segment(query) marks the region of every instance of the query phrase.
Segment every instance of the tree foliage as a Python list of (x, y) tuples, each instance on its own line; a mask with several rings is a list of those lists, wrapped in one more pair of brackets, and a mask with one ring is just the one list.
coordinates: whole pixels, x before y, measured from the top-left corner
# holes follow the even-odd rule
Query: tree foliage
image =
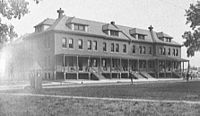
[(184, 44), (184, 45), (187, 49), (187, 55), (188, 57), (196, 55), (195, 54), (195, 52), (200, 50), (200, 1), (196, 1), (198, 2), (195, 4), (190, 4), (190, 6), (188, 10), (186, 10), (186, 15), (185, 13), (186, 19), (186, 24), (189, 24), (191, 29), (191, 31), (188, 31), (184, 32), (183, 36), (182, 36), (185, 40), (183, 44)]
[[(6, 24), (5, 22), (7, 18), (7, 20), (18, 19), (22, 19), (20, 18), (24, 16), (24, 15), (29, 13), (28, 7), (29, 3), (28, 1), (24, 0), (0, 0), (0, 43), (4, 43), (8, 41), (13, 39), (13, 38), (17, 37), (17, 33), (14, 30), (14, 26), (11, 24)], [(40, 0), (34, 0), (34, 2), (39, 3)], [(5, 20), (4, 21), (4, 22), (1, 21)]]

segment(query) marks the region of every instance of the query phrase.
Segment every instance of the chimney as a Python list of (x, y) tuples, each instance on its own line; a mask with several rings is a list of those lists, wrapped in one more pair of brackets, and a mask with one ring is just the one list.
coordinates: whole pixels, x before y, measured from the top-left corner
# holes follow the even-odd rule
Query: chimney
[(152, 25), (151, 25), (147, 28), (151, 31), (153, 30), (153, 29)]
[(112, 23), (110, 24), (115, 25), (115, 22), (113, 21), (110, 22)]
[(64, 10), (62, 10), (61, 7), (58, 11), (57, 9), (58, 17), (59, 18), (61, 18), (63, 16)]

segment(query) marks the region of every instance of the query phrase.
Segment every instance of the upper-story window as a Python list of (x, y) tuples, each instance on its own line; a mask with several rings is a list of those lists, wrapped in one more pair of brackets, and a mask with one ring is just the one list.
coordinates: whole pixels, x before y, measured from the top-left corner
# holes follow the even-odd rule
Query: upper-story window
[(139, 34), (138, 35), (138, 39), (143, 40), (145, 39), (145, 35)]
[(111, 43), (111, 52), (114, 52), (114, 43)]
[(162, 54), (163, 48), (161, 47), (160, 46), (159, 53), (161, 56)]
[(67, 38), (65, 37), (63, 38), (62, 39), (62, 46), (63, 48), (67, 48)]
[(147, 47), (143, 46), (143, 54), (146, 54), (146, 48)]
[(88, 46), (88, 50), (91, 50), (92, 48), (92, 41), (90, 40), (89, 39), (87, 43)]
[(168, 55), (171, 55), (171, 48), (168, 48)]
[(93, 49), (96, 50), (97, 50), (97, 41), (93, 41)]
[(127, 44), (123, 44), (123, 51), (125, 54), (127, 50), (126, 45)]
[(178, 56), (178, 49), (176, 49), (176, 56)]
[(85, 31), (86, 31), (87, 26), (86, 25), (78, 24), (74, 24), (74, 30)]
[(113, 36), (119, 36), (119, 32), (114, 30), (110, 30), (110, 35)]
[(149, 47), (149, 54), (152, 54), (152, 47)]
[(175, 56), (175, 49), (173, 49), (173, 56)]
[(106, 42), (103, 42), (103, 51), (107, 51), (107, 46)]
[(78, 42), (78, 47), (79, 49), (83, 49), (83, 40), (79, 39)]
[(139, 49), (141, 55), (142, 53), (142, 46), (139, 46)]
[(163, 48), (163, 53), (161, 54), (165, 55), (166, 53), (166, 48)]
[(116, 52), (119, 52), (119, 44), (116, 44)]
[(73, 48), (73, 39), (71, 37), (69, 40), (69, 48)]
[(134, 44), (132, 47), (132, 53), (135, 53), (136, 52), (136, 48)]

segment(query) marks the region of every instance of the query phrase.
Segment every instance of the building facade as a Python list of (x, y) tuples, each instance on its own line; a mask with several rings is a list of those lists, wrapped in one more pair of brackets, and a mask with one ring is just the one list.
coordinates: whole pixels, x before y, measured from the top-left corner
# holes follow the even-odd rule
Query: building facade
[(36, 31), (24, 39), (26, 43), (30, 46), (30, 50), (34, 55), (35, 60), (42, 68), (42, 72), (44, 79), (90, 79), (97, 80), (101, 79), (124, 78), (129, 78), (131, 73), (135, 78), (167, 78), (180, 77), (182, 69), (181, 64), (183, 62), (189, 62), (186, 60), (181, 58), (181, 45), (174, 41), (172, 37), (162, 32), (155, 32), (151, 25), (147, 30), (118, 25), (113, 21), (109, 23), (105, 23), (87, 20), (74, 17), (70, 17), (63, 15), (64, 11), (60, 9), (58, 12), (58, 19), (46, 19), (34, 27)]

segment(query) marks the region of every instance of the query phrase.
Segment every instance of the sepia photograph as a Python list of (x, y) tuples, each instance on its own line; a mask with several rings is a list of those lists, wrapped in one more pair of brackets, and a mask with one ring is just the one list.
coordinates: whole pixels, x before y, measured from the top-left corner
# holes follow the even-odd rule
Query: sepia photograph
[(199, 116), (200, 114), (200, 0), (0, 0), (0, 116)]

